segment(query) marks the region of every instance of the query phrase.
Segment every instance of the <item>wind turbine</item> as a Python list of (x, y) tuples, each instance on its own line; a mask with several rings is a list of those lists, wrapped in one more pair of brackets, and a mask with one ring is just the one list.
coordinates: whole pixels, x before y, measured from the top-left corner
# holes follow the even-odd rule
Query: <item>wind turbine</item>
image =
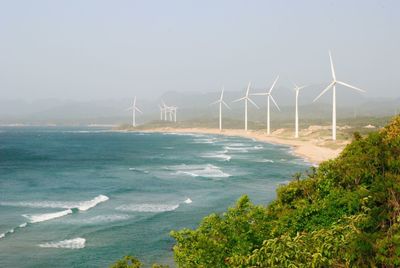
[(249, 94), (251, 83), (250, 81), (247, 88), (246, 94), (245, 96), (239, 99), (233, 101), (233, 102), (237, 102), (243, 100), (245, 101), (245, 131), (249, 130), (248, 129), (248, 102), (249, 102), (254, 105), (258, 110), (260, 108), (249, 98)]
[(277, 81), (279, 78), (279, 76), (277, 76), (275, 80), (269, 90), (269, 91), (262, 93), (256, 93), (251, 95), (264, 95), (268, 97), (267, 100), (267, 135), (270, 135), (270, 100), (272, 100), (272, 101), (279, 111), (280, 111), (280, 109), (278, 105), (272, 96), (271, 93), (275, 86)]
[(162, 104), (162, 108), (164, 112), (164, 120), (167, 121), (167, 114), (169, 111), (168, 112), (169, 107), (167, 106), (163, 100), (161, 100)]
[(332, 140), (336, 140), (336, 86), (337, 84), (356, 90), (361, 92), (365, 92), (365, 91), (361, 89), (338, 80), (336, 78), (333, 62), (332, 58), (331, 51), (329, 51), (330, 62), (333, 81), (314, 99), (313, 103), (314, 102), (318, 99), (324, 94), (331, 88), (333, 88), (333, 96), (332, 117)]
[(178, 121), (177, 120), (177, 111), (178, 107), (176, 106), (171, 106), (173, 107), (169, 107), (171, 108), (171, 112), (173, 113), (174, 122)]
[(160, 112), (160, 119), (162, 122), (163, 118), (163, 112), (164, 108), (160, 105), (159, 104)]
[(132, 122), (132, 126), (135, 127), (136, 127), (136, 111), (137, 111), (142, 114), (143, 113), (136, 105), (136, 95), (134, 98), (133, 104), (129, 109), (128, 107), (128, 111), (131, 110), (132, 110), (132, 115), (133, 117)]
[(295, 102), (295, 138), (298, 138), (299, 136), (298, 118), (298, 101), (299, 91), (308, 86), (297, 86), (294, 82), (295, 97), (296, 95)]
[(223, 99), (224, 92), (224, 88), (223, 86), (222, 91), (220, 97), (218, 100), (212, 103), (211, 104), (211, 105), (218, 104), (219, 104), (219, 130), (222, 131), (222, 104), (226, 106), (229, 110), (230, 108)]

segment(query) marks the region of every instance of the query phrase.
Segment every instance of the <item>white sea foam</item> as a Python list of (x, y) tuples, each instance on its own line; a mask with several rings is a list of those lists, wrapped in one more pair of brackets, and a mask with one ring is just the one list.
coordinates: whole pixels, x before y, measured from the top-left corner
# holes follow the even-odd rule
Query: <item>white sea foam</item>
[(40, 244), (37, 246), (44, 248), (56, 248), (75, 249), (81, 249), (85, 247), (86, 239), (79, 237), (77, 238), (71, 239), (55, 242), (51, 242)]
[(110, 198), (104, 195), (100, 195), (91, 200), (78, 202), (60, 201), (32, 201), (10, 202), (0, 202), (0, 205), (5, 206), (25, 207), (38, 208), (62, 208), (69, 209), (76, 208), (81, 211), (85, 211), (96, 206), (98, 204), (106, 201)]
[(266, 163), (274, 163), (274, 160), (268, 159), (260, 159), (255, 162)]
[(201, 157), (206, 158), (213, 158), (220, 159), (224, 161), (229, 161), (231, 160), (231, 156), (226, 154), (227, 150), (223, 150), (225, 151), (213, 153), (208, 153), (201, 155)]
[(149, 172), (149, 171), (141, 169), (135, 168), (129, 168), (129, 171), (134, 171), (135, 172), (148, 174)]
[(155, 204), (146, 203), (142, 204), (134, 204), (122, 205), (116, 208), (118, 210), (128, 212), (149, 212), (156, 213), (163, 212), (172, 211), (176, 210), (179, 206), (179, 204)]
[(224, 149), (229, 151), (244, 152), (248, 152), (250, 151), (263, 149), (264, 147), (260, 145), (256, 145), (254, 146), (245, 146), (241, 147), (233, 146), (225, 146)]
[(90, 224), (109, 223), (114, 222), (128, 220), (126, 219), (132, 218), (128, 215), (122, 214), (124, 215), (100, 215), (82, 219), (72, 219), (68, 221), (64, 222), (66, 223), (75, 224)]
[(0, 239), (4, 238), (5, 236), (9, 234), (14, 233), (14, 229), (11, 229), (9, 230), (4, 233), (0, 234)]
[(176, 170), (176, 174), (183, 174), (188, 175), (194, 177), (198, 177), (219, 178), (224, 178), (232, 176), (228, 173), (224, 173), (219, 167), (209, 164), (205, 165), (183, 165), (175, 166), (174, 169)]
[(202, 144), (212, 144), (216, 142), (216, 138), (197, 138), (193, 140), (193, 143)]
[(249, 151), (250, 148), (251, 150), (251, 147), (237, 147), (225, 146), (224, 149), (230, 151), (243, 152), (245, 153)]
[(247, 145), (243, 143), (230, 143), (228, 144), (227, 145), (227, 146), (234, 147), (242, 147)]
[(183, 202), (186, 204), (191, 204), (192, 202), (193, 201), (189, 198), (188, 198)]
[(4, 233), (0, 234), (0, 239), (4, 238), (6, 235), (14, 233), (16, 229), (21, 228), (23, 228), (27, 226), (27, 223), (22, 223), (24, 224), (21, 224), (17, 227), (13, 228), (9, 230)]
[(35, 223), (40, 222), (51, 220), (65, 216), (73, 213), (71, 209), (67, 209), (67, 210), (57, 212), (40, 214), (26, 215), (21, 215), (28, 219), (31, 223)]
[(106, 201), (110, 198), (104, 195), (100, 195), (91, 200), (87, 201), (80, 202), (77, 208), (82, 211), (85, 211), (96, 206), (98, 204)]

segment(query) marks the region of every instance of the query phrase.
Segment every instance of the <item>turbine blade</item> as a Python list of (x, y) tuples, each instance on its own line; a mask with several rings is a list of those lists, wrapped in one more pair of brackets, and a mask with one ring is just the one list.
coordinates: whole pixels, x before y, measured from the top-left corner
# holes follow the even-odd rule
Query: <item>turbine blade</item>
[(335, 82), (331, 82), (317, 97), (312, 101), (314, 102), (318, 99), (324, 94), (333, 86)]
[(279, 74), (274, 81), (268, 93), (271, 93), (274, 88), (275, 85), (279, 78)]
[(259, 109), (259, 108), (255, 102), (254, 102), (249, 98), (246, 99), (252, 104), (258, 109)]
[(225, 101), (222, 101), (223, 105), (224, 104), (226, 108), (231, 109), (228, 105), (229, 104), (225, 103)]
[(133, 107), (129, 107), (128, 109), (127, 107), (127, 111), (129, 111), (133, 109)]
[(248, 85), (246, 93), (246, 97), (250, 96), (249, 95), (250, 88), (251, 84), (251, 80), (248, 84)]
[(265, 92), (263, 93), (257, 93), (249, 94), (252, 96), (260, 96), (269, 95), (269, 93)]
[(221, 91), (220, 101), (222, 101), (224, 93), (224, 87), (222, 87), (222, 93)]
[(366, 92), (366, 91), (356, 87), (340, 81), (337, 81), (337, 83), (347, 87), (350, 88), (351, 88), (358, 91), (363, 92), (363, 93)]
[(300, 90), (304, 88), (308, 87), (308, 85), (306, 85), (298, 87), (298, 90)]
[(333, 79), (336, 80), (336, 77), (334, 67), (332, 58), (331, 51), (329, 51), (330, 62), (332, 74)]
[(246, 97), (242, 97), (242, 98), (232, 101), (232, 102), (236, 102), (246, 99)]
[(134, 98), (133, 106), (136, 106), (136, 95)]
[(217, 101), (210, 103), (210, 105), (214, 105), (220, 103), (222, 101), (218, 100)]
[(142, 114), (144, 113), (139, 109), (140, 108), (135, 107), (135, 110)]
[(272, 96), (273, 95), (270, 95), (271, 99), (279, 111), (280, 111), (280, 109), (278, 105)]

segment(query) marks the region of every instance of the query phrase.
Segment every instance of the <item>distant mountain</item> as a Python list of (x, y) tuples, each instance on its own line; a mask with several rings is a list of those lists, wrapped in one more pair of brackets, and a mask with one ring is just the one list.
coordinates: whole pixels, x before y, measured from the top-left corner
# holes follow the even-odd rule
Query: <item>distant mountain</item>
[[(131, 104), (131, 99), (121, 99), (89, 101), (82, 101), (48, 99), (30, 102), (19, 100), (0, 100), (0, 124), (19, 123), (46, 124), (66, 124), (70, 125), (89, 124), (116, 124), (129, 123), (131, 119), (130, 112), (126, 110)], [(151, 100), (138, 100), (138, 105), (145, 114), (137, 116), (138, 122), (142, 123), (159, 119), (160, 115), (159, 106), (163, 100), (167, 105), (179, 106), (178, 120), (187, 120), (197, 118), (216, 118), (218, 114), (218, 106), (209, 105), (219, 98), (220, 91), (204, 93), (189, 93), (172, 91), (166, 93)], [(367, 116), (389, 116), (400, 112), (400, 98), (394, 99), (385, 98), (373, 99), (347, 89), (337, 88), (338, 118), (343, 118)], [(299, 100), (300, 117), (306, 119), (330, 118), (332, 109), (331, 102), (331, 92), (327, 92), (322, 98), (313, 104), (313, 100), (326, 85), (313, 85), (304, 89), (300, 94)], [(294, 94), (292, 90), (284, 87), (278, 87), (272, 92), (281, 109), (280, 113), (275, 107), (271, 107), (271, 120), (291, 120), (294, 113)], [(224, 98), (233, 110), (224, 110), (223, 115), (228, 118), (241, 120), (243, 116), (243, 102), (232, 103), (233, 100), (242, 97), (245, 91), (244, 87), (242, 91), (226, 91)], [(266, 96), (252, 96), (253, 100), (260, 106), (259, 110), (250, 105), (249, 112), (249, 120), (264, 122), (266, 114)], [(252, 93), (265, 91), (267, 87), (252, 89)]]

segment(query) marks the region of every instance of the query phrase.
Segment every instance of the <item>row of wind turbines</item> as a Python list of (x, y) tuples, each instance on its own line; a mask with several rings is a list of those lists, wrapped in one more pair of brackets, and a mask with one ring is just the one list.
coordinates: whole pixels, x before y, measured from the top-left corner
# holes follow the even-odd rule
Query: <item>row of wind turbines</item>
[[(248, 102), (258, 109), (260, 108), (257, 105), (249, 96), (267, 96), (267, 135), (270, 135), (270, 103), (271, 101), (280, 112), (280, 109), (277, 103), (271, 94), (280, 76), (277, 76), (269, 89), (264, 92), (250, 94), (251, 82), (249, 82), (244, 96), (232, 102), (237, 102), (244, 101), (244, 130), (248, 131)], [(336, 140), (336, 86), (339, 85), (361, 92), (365, 92), (364, 90), (341, 81), (337, 80), (331, 53), (329, 50), (330, 65), (332, 76), (332, 80), (328, 86), (313, 100), (313, 102), (317, 101), (324, 94), (332, 88), (332, 140)], [(163, 120), (168, 121), (167, 115), (170, 121), (176, 122), (176, 116), (178, 107), (174, 106), (168, 106), (164, 102), (159, 106), (160, 110), (160, 119)], [(295, 132), (294, 134), (295, 138), (299, 138), (299, 123), (298, 100), (300, 91), (306, 87), (305, 85), (301, 86), (294, 84), (295, 100)], [(219, 99), (211, 104), (212, 105), (219, 104), (219, 130), (222, 131), (222, 110), (224, 105), (228, 109), (230, 109), (229, 105), (224, 101), (224, 88), (223, 88)], [(135, 96), (132, 107), (128, 109), (133, 111), (133, 126), (136, 126), (135, 118), (136, 116), (136, 111), (142, 113), (140, 109), (136, 105), (136, 98)]]
[[(280, 112), (280, 109), (277, 103), (271, 94), (280, 76), (277, 76), (270, 88), (266, 92), (250, 94), (251, 81), (248, 85), (245, 96), (233, 101), (234, 102), (244, 101), (245, 105), (245, 124), (244, 128), (246, 132), (248, 129), (248, 104), (249, 102), (258, 109), (260, 108), (256, 104), (249, 96), (267, 96), (267, 135), (270, 135), (270, 102), (272, 101), (276, 107)], [(337, 80), (331, 52), (329, 51), (330, 64), (332, 75), (332, 82), (312, 101), (314, 102), (316, 101), (329, 90), (332, 89), (332, 140), (336, 140), (336, 86), (340, 85), (356, 90), (360, 92), (365, 92), (365, 91), (357, 87), (351, 85), (347, 83)], [(295, 138), (299, 138), (299, 121), (298, 102), (299, 92), (306, 87), (305, 85), (301, 86), (294, 84), (295, 100)], [(222, 130), (222, 104), (230, 109), (230, 108), (223, 99), (224, 89), (222, 89), (221, 95), (219, 99), (211, 104), (219, 104), (219, 129)]]

